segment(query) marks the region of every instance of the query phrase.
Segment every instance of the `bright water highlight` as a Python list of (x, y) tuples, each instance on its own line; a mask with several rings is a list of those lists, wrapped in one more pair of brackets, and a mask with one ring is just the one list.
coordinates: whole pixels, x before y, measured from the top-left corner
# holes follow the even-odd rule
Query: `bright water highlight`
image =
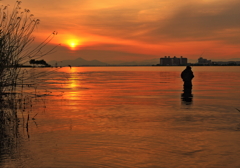
[[(36, 92), (37, 97), (32, 99), (32, 107), (23, 113), (19, 113), (20, 120), (19, 133), (15, 144), (9, 144), (1, 147), (1, 167), (6, 168), (10, 167), (37, 168), (52, 168), (119, 167), (127, 167), (131, 168), (142, 167), (192, 167), (240, 167), (240, 114), (236, 109), (240, 109), (240, 67), (192, 67), (195, 76), (193, 80), (192, 101), (188, 102), (182, 101), (181, 96), (183, 88), (183, 83), (180, 77), (180, 73), (186, 67), (71, 67), (66, 67), (54, 72), (50, 75), (42, 78), (46, 81), (37, 83)], [(26, 117), (29, 113), (30, 117), (28, 132), (25, 127)], [(52, 71), (52, 68), (47, 69), (35, 69), (35, 71)]]

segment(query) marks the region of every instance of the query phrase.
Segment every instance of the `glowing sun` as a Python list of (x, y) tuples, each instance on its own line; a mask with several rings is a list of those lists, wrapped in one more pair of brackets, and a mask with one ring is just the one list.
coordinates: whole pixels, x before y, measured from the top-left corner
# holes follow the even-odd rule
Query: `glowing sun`
[(77, 39), (69, 39), (71, 40), (67, 40), (67, 45), (68, 45), (70, 49), (74, 50), (80, 45), (80, 41)]

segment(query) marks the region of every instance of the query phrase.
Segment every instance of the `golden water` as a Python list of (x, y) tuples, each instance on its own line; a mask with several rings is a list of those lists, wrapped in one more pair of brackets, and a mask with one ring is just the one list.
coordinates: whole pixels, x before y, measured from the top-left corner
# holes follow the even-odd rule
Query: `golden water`
[[(185, 102), (181, 100), (182, 88), (182, 82), (180, 74), (184, 67), (77, 67), (61, 69), (46, 77), (48, 80), (44, 83), (39, 83), (37, 94), (41, 95), (48, 94), (33, 100), (33, 108), (29, 111), (30, 119), (35, 115), (35, 120), (30, 120), (27, 133), (23, 120), (20, 114), (19, 136), (13, 149), (9, 150), (1, 149), (1, 167), (48, 168), (123, 167), (183, 167), (240, 167), (240, 114), (235, 108), (240, 109), (240, 67), (193, 67), (194, 76), (193, 83), (193, 97), (192, 102)], [(51, 67), (43, 71), (52, 71)], [(27, 113), (22, 114), (26, 117)]]

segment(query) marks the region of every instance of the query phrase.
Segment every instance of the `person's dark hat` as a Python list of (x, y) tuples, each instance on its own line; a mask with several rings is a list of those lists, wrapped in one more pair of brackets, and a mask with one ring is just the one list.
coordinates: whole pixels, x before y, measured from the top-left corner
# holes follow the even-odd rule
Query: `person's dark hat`
[(191, 69), (191, 67), (189, 66), (187, 66), (186, 69)]

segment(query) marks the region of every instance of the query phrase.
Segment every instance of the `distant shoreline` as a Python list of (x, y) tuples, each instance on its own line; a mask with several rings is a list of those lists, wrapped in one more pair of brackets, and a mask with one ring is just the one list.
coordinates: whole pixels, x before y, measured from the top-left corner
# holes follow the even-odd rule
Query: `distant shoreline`
[[(183, 67), (188, 65), (80, 65), (78, 66), (71, 66), (74, 67), (153, 67), (151, 66), (156, 67), (179, 67), (177, 66)], [(55, 68), (68, 67), (70, 66), (57, 66), (59, 67), (53, 66), (41, 66), (43, 67), (39, 66), (40, 67), (34, 66), (36, 67), (32, 66), (19, 66), (17, 67), (24, 68)], [(225, 67), (230, 66), (240, 66), (240, 65), (202, 65), (192, 64), (188, 64), (189, 66), (193, 66), (204, 67), (202, 66), (210, 67), (221, 66)]]

